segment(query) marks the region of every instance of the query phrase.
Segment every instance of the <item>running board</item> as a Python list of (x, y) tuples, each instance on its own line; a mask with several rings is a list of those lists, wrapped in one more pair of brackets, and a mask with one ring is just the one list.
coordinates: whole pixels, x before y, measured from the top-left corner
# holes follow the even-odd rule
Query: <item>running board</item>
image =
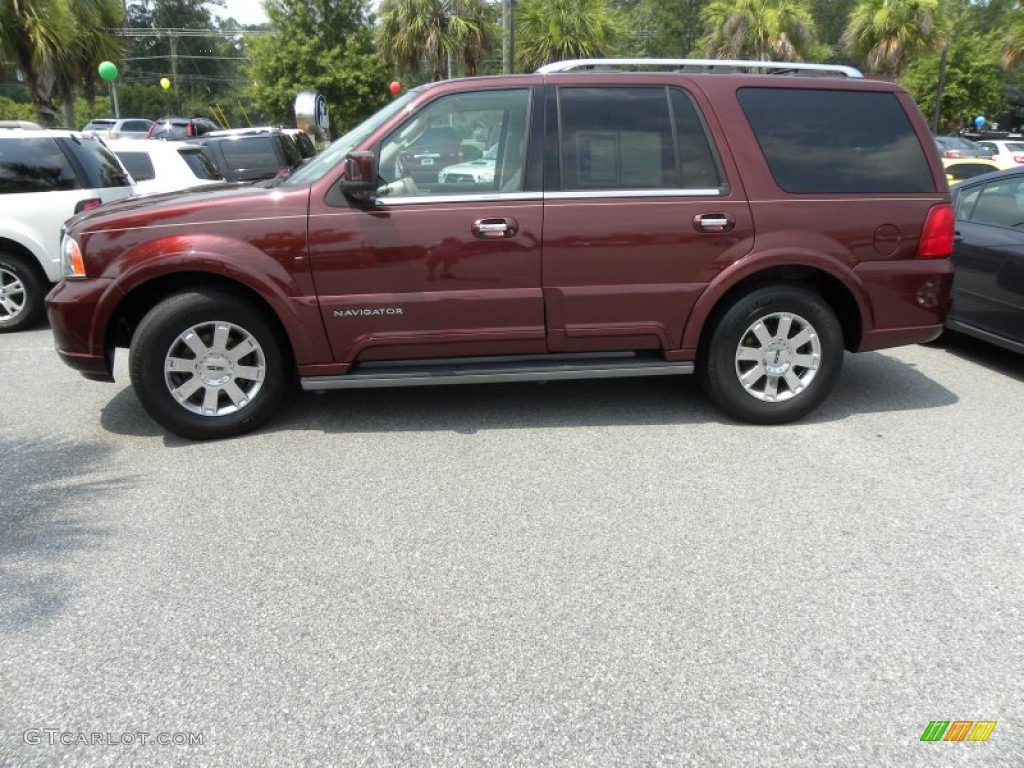
[(438, 359), (429, 361), (363, 363), (354, 368), (352, 373), (338, 376), (305, 377), (301, 379), (302, 389), (309, 391), (355, 388), (369, 388), (564, 380), (575, 379), (595, 379), (691, 374), (695, 371), (693, 362), (670, 362), (656, 358), (639, 357), (631, 353), (620, 355), (593, 355), (589, 354), (527, 357)]

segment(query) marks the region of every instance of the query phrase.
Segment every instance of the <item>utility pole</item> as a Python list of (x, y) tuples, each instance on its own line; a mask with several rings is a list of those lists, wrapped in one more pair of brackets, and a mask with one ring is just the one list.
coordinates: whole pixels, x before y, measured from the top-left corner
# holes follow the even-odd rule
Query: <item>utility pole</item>
[(512, 0), (502, 0), (502, 66), (503, 74), (512, 74), (514, 67), (514, 39), (513, 35)]
[(177, 36), (173, 30), (168, 31), (169, 36), (172, 77), (172, 81), (175, 93), (175, 110), (180, 113), (180, 106), (179, 87), (177, 67)]

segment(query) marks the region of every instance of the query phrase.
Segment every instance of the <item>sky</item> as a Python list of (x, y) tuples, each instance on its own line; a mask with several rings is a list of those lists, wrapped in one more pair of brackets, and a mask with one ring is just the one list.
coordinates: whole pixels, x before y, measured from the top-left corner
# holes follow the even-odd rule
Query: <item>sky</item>
[(231, 17), (235, 18), (242, 25), (266, 23), (268, 19), (262, 8), (262, 3), (258, 0), (226, 0), (225, 8), (221, 9), (216, 6), (209, 6), (215, 15), (226, 18)]

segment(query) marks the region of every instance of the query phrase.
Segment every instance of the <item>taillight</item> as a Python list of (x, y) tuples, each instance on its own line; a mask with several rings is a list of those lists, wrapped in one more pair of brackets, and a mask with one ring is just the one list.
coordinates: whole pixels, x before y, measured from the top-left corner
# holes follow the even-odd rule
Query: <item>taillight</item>
[(88, 199), (80, 200), (76, 205), (74, 212), (76, 214), (85, 211), (90, 210), (102, 205), (103, 201), (99, 198)]
[(943, 203), (932, 207), (929, 211), (924, 226), (915, 258), (924, 259), (948, 257), (952, 253), (955, 227), (954, 218), (954, 211), (951, 204)]
[(1017, 153), (1012, 155), (1014, 162), (1020, 164), (1024, 164), (1024, 154)]
[(962, 153), (958, 150), (947, 150), (943, 152), (943, 156), (949, 158), (958, 158), (962, 157)]

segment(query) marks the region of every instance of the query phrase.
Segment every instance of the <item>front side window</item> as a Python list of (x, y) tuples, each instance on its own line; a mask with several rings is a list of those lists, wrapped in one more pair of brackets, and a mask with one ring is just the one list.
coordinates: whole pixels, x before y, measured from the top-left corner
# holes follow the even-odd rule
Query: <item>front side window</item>
[(74, 189), (79, 187), (75, 173), (66, 157), (53, 138), (19, 138), (15, 140), (0, 140), (0, 194), (27, 193)]
[(760, 146), (776, 184), (784, 191), (796, 194), (854, 193), (859, 194), (936, 192), (936, 186), (923, 146), (895, 93), (842, 90), (750, 87), (739, 89), (737, 97)]
[(379, 155), (380, 195), (441, 195), (519, 192), (523, 189), (529, 96), (528, 89), (508, 89), (456, 94), (440, 98), (424, 107), (382, 141)]
[(716, 189), (720, 186), (720, 171), (699, 112), (689, 96), (681, 90), (662, 87), (562, 87), (558, 92), (561, 186), (566, 191)]
[(155, 178), (155, 170), (152, 162), (149, 156), (146, 152), (116, 152), (117, 156), (136, 182), (150, 180)]

